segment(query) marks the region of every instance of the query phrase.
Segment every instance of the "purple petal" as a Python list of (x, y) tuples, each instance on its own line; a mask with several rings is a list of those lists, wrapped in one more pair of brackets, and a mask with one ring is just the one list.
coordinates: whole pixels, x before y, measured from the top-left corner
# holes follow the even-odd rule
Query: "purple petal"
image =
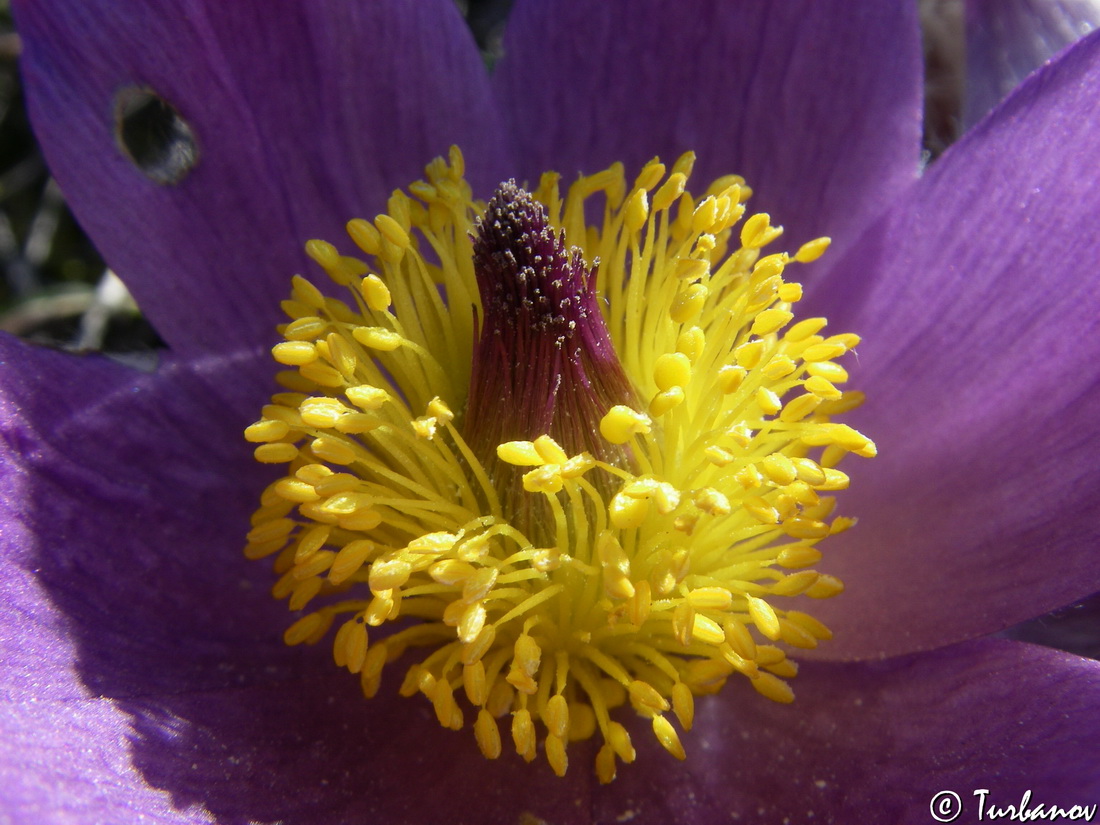
[[(935, 794), (944, 790), (958, 792), (966, 813), (959, 822), (978, 822), (976, 789), (989, 789), (988, 803), (1017, 804), (1029, 788), (1035, 804), (1097, 804), (1100, 787), (1096, 772), (1100, 722), (1093, 705), (1100, 697), (1100, 663), (1020, 643), (984, 641), (880, 663), (806, 665), (796, 681), (797, 700), (791, 705), (761, 704), (748, 686), (737, 694), (699, 703), (695, 733), (687, 736), (688, 759), (683, 770), (667, 763), (656, 777), (643, 770), (623, 769), (610, 797), (598, 799), (596, 821), (612, 823), (628, 809), (636, 813), (632, 822), (713, 823), (734, 815), (751, 822), (932, 822), (928, 808)], [(646, 747), (638, 760), (663, 757)]]
[(844, 465), (855, 480), (841, 507), (861, 519), (826, 564), (849, 584), (846, 594), (816, 611), (838, 634), (825, 656), (875, 656), (923, 649), (1001, 629), (1100, 591), (1100, 567), (1094, 562), (1100, 522), (1100, 464), (1095, 460), (1100, 441), (1100, 350), (1096, 220), (1100, 207), (1095, 159), (1100, 153), (1100, 113), (1094, 101), (1100, 82), (1100, 36), (1091, 36), (1035, 76), (978, 128), (943, 156), (904, 202), (860, 241), (807, 310), (829, 316), (836, 330), (855, 329), (864, 336), (852, 382), (868, 392), (868, 402), (850, 421), (879, 443), (879, 458)]
[(131, 756), (133, 730), (128, 716), (107, 699), (86, 699), (61, 702), (52, 700), (5, 703), (0, 718), (0, 735), (5, 743), (0, 759), (0, 820), (13, 825), (53, 825), (57, 823), (146, 823), (153, 825), (211, 822), (202, 810), (180, 810), (168, 794), (150, 786)]
[(1100, 3), (1095, 0), (966, 0), (966, 91), (963, 110), (963, 126), (969, 128), (991, 110), (1029, 74), (1064, 47), (1100, 25)]
[(215, 358), (189, 365), (167, 361), (154, 375), (139, 374), (98, 358), (79, 358), (27, 346), (4, 336), (0, 341), (0, 387), (4, 400), (0, 551), (4, 560), (0, 614), (4, 694), (69, 699), (88, 690), (113, 697), (244, 684), (286, 673), (303, 655), (282, 646), (280, 634), (291, 618), (268, 594), (272, 576), (264, 565), (248, 562), (240, 555), (249, 515), (273, 472), (255, 463), (240, 431), (256, 416), (241, 397), (264, 398), (266, 367), (258, 368), (256, 358)]
[(63, 804), (108, 811), (131, 805), (157, 822), (167, 821), (162, 800), (133, 785), (131, 762), (150, 787), (167, 792), (184, 821), (205, 821), (201, 809), (217, 822), (280, 821), (293, 825), (375, 822), (525, 822), (524, 815), (555, 823), (713, 823), (735, 815), (758, 822), (921, 821), (935, 792), (954, 789), (974, 814), (972, 790), (985, 788), (999, 805), (1018, 802), (1025, 789), (1046, 804), (1093, 803), (1100, 788), (1093, 769), (1100, 726), (1093, 710), (1100, 697), (1100, 664), (1027, 645), (1000, 640), (875, 664), (811, 664), (804, 668), (795, 705), (777, 707), (738, 682), (722, 695), (698, 701), (695, 731), (683, 737), (690, 756), (679, 764), (661, 750), (641, 719), (631, 726), (639, 757), (608, 787), (597, 786), (591, 772), (592, 743), (571, 745), (569, 774), (559, 781), (543, 762), (527, 766), (509, 749), (492, 764), (479, 755), (468, 727), (457, 733), (440, 729), (426, 700), (395, 697), (395, 676), (388, 677), (378, 698), (366, 702), (346, 674), (318, 672), (300, 680), (205, 692), (134, 697), (116, 703), (129, 717), (133, 728), (123, 743), (118, 723), (102, 705), (42, 702), (0, 716), (0, 733), (23, 746), (2, 762), (17, 780), (8, 810), (53, 811), (60, 788)]
[(676, 4), (586, 0), (557, 4), (549, 15), (544, 4), (520, 1), (515, 7), (504, 41), (505, 55), (494, 73), (494, 88), (520, 145), (521, 172), (534, 182), (545, 168), (557, 170), (569, 181), (579, 172), (591, 173), (622, 160), (630, 176), (655, 154), (669, 163), (689, 148), (698, 154), (693, 190), (703, 190), (712, 178), (733, 172), (744, 175), (757, 194), (752, 207), (771, 212), (797, 245), (818, 235), (832, 235), (840, 249), (916, 175), (919, 150), (921, 91), (919, 34), (915, 6), (906, 3), (788, 2), (694, 2), (688, 14)]
[[(32, 118), (52, 168), (79, 219), (165, 340), (181, 352), (226, 352), (268, 341), (290, 276), (307, 265), (302, 244), (314, 236), (340, 242), (347, 219), (382, 213), (390, 191), (422, 176), (424, 164), (456, 142), (466, 147), (475, 183), (486, 188), (500, 180), (506, 152), (488, 92), (486, 74), (467, 30), (449, 0), (359, 2), (258, 0), (247, 2), (116, 3), (109, 0), (24, 0), (13, 5), (24, 46), (23, 68)], [(176, 184), (155, 184), (122, 153), (116, 139), (116, 98), (121, 88), (149, 88), (175, 108), (194, 133), (199, 155), (195, 167)]]

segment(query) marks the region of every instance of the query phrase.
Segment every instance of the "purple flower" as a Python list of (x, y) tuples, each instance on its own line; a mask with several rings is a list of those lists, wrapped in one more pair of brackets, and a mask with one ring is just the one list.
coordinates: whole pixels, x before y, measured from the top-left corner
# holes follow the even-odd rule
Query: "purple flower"
[[(2, 505), (3, 815), (12, 822), (604, 822), (823, 821), (926, 821), (934, 794), (954, 790), (973, 819), (984, 788), (987, 804), (1080, 805), (1100, 803), (1096, 766), (1100, 667), (1093, 661), (987, 635), (1100, 591), (1100, 567), (1092, 560), (1100, 514), (1097, 252), (1100, 40), (1088, 36), (1036, 74), (917, 180), (920, 64), (915, 14), (906, 4), (829, 2), (657, 5), (606, 2), (517, 3), (505, 37), (506, 55), (489, 78), (450, 2), (261, 2), (155, 4), (26, 0), (16, 3), (31, 111), (50, 164), (83, 223), (169, 345), (152, 374), (0, 340), (4, 448)], [(698, 703), (686, 762), (672, 761), (649, 736), (635, 736), (640, 758), (604, 788), (583, 768), (560, 779), (510, 753), (488, 764), (469, 735), (441, 731), (427, 702), (396, 698), (392, 684), (367, 703), (324, 649), (283, 647), (286, 611), (268, 596), (269, 574), (240, 557), (240, 539), (258, 492), (272, 479), (239, 436), (270, 392), (269, 354), (288, 275), (306, 269), (305, 238), (338, 238), (347, 218), (384, 212), (386, 198), (452, 142), (464, 147), (470, 179), (482, 198), (501, 180), (596, 171), (619, 159), (632, 171), (651, 157), (696, 150), (698, 180), (739, 172), (796, 243), (828, 233), (835, 244), (808, 284), (803, 310), (863, 336), (853, 377), (869, 399), (850, 421), (876, 438), (881, 456), (861, 466), (842, 507), (861, 519), (823, 564), (848, 584), (844, 595), (815, 609), (836, 636), (803, 665), (794, 705), (773, 705), (739, 682)], [(172, 152), (149, 159), (125, 129), (146, 91), (168, 102), (186, 128), (157, 133)], [(173, 126), (173, 110), (152, 108), (157, 124)]]

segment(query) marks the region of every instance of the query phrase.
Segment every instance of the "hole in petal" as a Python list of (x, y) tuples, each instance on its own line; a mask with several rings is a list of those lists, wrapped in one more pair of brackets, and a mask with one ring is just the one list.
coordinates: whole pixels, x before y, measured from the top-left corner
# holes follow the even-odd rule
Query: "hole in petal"
[(147, 177), (160, 184), (176, 184), (192, 170), (199, 160), (198, 148), (191, 128), (174, 107), (148, 88), (129, 87), (116, 94), (115, 102), (116, 140), (124, 153)]

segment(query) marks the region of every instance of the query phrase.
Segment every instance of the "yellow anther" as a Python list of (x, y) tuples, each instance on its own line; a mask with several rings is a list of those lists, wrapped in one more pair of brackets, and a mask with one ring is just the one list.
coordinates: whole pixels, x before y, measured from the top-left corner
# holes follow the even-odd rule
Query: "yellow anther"
[(732, 453), (716, 445), (711, 445), (704, 450), (704, 455), (709, 462), (719, 467), (724, 467), (733, 462), (735, 457)]
[(383, 238), (398, 247), (407, 248), (410, 243), (408, 235), (404, 228), (388, 214), (381, 214), (376, 217), (375, 222), (378, 231)]
[(675, 276), (678, 280), (690, 282), (699, 280), (707, 276), (710, 271), (710, 261), (704, 258), (680, 258), (675, 265)]
[(726, 611), (731, 608), (733, 599), (729, 590), (721, 587), (700, 587), (690, 592), (688, 598), (692, 605), (698, 610), (713, 610)]
[(686, 600), (679, 603), (674, 610), (672, 624), (673, 636), (680, 645), (684, 647), (692, 645), (696, 612), (694, 606)]
[(328, 624), (325, 616), (319, 613), (311, 613), (294, 622), (284, 633), (284, 641), (287, 645), (292, 646), (304, 643), (313, 638)]
[(777, 296), (780, 301), (792, 304), (801, 300), (803, 296), (803, 290), (802, 285), (796, 282), (787, 282), (780, 285), (777, 289)]
[(384, 390), (378, 387), (367, 385), (358, 385), (347, 389), (345, 393), (349, 400), (362, 410), (373, 411), (380, 409), (389, 398), (389, 394)]
[(838, 470), (831, 468), (826, 468), (821, 471), (825, 479), (819, 484), (815, 485), (816, 489), (824, 491), (836, 491), (848, 489), (850, 481), (848, 475)]
[(764, 351), (765, 345), (762, 340), (757, 339), (748, 341), (735, 348), (734, 353), (734, 357), (738, 366), (745, 370), (750, 370), (759, 364)]
[(635, 181), (635, 188), (648, 191), (655, 187), (665, 175), (666, 168), (664, 164), (660, 162), (658, 158), (654, 158), (647, 162), (642, 169)]
[(633, 762), (636, 756), (636, 752), (631, 742), (629, 734), (626, 730), (620, 723), (612, 721), (608, 724), (607, 741), (617, 755), (623, 762), (628, 764)]
[(780, 420), (789, 423), (800, 421), (813, 412), (821, 402), (822, 399), (812, 394), (805, 394), (791, 399), (783, 408), (780, 413)]
[(801, 516), (797, 516), (783, 521), (783, 528), (788, 535), (794, 538), (817, 539), (827, 536), (829, 532), (828, 524), (818, 520)]
[(732, 512), (732, 505), (728, 497), (720, 491), (714, 488), (704, 488), (695, 492), (692, 499), (696, 507), (711, 516), (724, 516)]
[[(763, 481), (763, 477), (754, 465), (747, 465), (735, 473), (734, 478), (745, 490), (753, 489), (760, 486)], [(764, 500), (753, 498), (751, 506), (760, 509), (760, 513), (768, 513), (770, 510), (761, 509), (765, 507), (771, 508)]]
[(569, 459), (561, 466), (560, 471), (563, 478), (570, 479), (580, 477), (593, 468), (596, 464), (595, 460), (589, 453), (581, 453)]
[[(458, 640), (464, 643), (472, 643), (477, 639), (484, 628), (487, 618), (487, 611), (483, 603), (478, 602), (469, 605), (463, 610), (456, 627)], [(453, 604), (461, 604), (457, 602)]]
[(678, 720), (685, 731), (690, 731), (693, 726), (694, 716), (694, 697), (689, 687), (684, 682), (677, 682), (672, 689), (672, 704), (673, 710)]
[(692, 628), (692, 637), (696, 640), (709, 645), (718, 645), (725, 641), (725, 637), (724, 632), (719, 624), (712, 619), (700, 613), (695, 613)]
[[(463, 647), (461, 660), (465, 666), (479, 661), (495, 642), (495, 628), (491, 625), (485, 625), (475, 638), (465, 643)], [(491, 693), (489, 699), (492, 699)]]
[(371, 349), (387, 352), (393, 351), (402, 345), (403, 339), (397, 332), (380, 327), (359, 326), (352, 331), (353, 338), (362, 345)]
[(431, 565), (427, 573), (435, 580), (441, 584), (454, 585), (463, 583), (478, 570), (474, 565), (457, 559), (445, 559)]
[(773, 453), (762, 460), (758, 465), (763, 474), (770, 480), (778, 485), (787, 485), (791, 483), (797, 478), (798, 472), (793, 460), (787, 456), (777, 453)]
[(649, 509), (649, 503), (647, 499), (641, 499), (618, 493), (613, 498), (608, 508), (609, 516), (613, 525), (620, 529), (632, 529), (640, 526), (645, 522)]
[(279, 496), (288, 501), (299, 503), (314, 501), (320, 498), (312, 486), (296, 479), (285, 478), (276, 482), (275, 489)]
[(533, 442), (525, 441), (512, 441), (499, 445), (496, 450), (498, 458), (507, 463), (518, 466), (541, 466), (546, 462)]
[(777, 237), (782, 231), (782, 227), (771, 227), (770, 222), (770, 216), (766, 213), (759, 213), (753, 215), (746, 220), (741, 229), (740, 238), (742, 246), (746, 248), (759, 248), (765, 246)]
[(534, 448), (538, 455), (542, 459), (544, 463), (563, 465), (567, 462), (569, 458), (567, 454), (557, 442), (548, 435), (544, 435), (537, 438), (533, 443)]
[(299, 366), (317, 361), (318, 355), (314, 344), (304, 341), (288, 341), (275, 345), (272, 349), (272, 355), (278, 363), (290, 366)]
[(788, 683), (770, 673), (760, 673), (756, 679), (750, 680), (753, 687), (762, 695), (778, 703), (788, 704), (794, 701), (794, 692)]
[(779, 522), (779, 515), (775, 507), (770, 504), (764, 499), (758, 496), (746, 497), (742, 502), (742, 506), (746, 512), (756, 520), (764, 524), (775, 524)]
[(689, 323), (697, 319), (705, 306), (709, 293), (708, 288), (701, 283), (690, 283), (679, 290), (671, 306), (669, 313), (671, 318), (675, 323), (684, 324)]
[(653, 197), (652, 210), (657, 211), (665, 211), (680, 198), (684, 191), (687, 179), (682, 172), (673, 172)]
[(550, 733), (546, 738), (545, 745), (547, 760), (555, 774), (560, 777), (564, 776), (568, 767), (568, 761), (566, 753), (564, 740), (560, 737)]
[(523, 489), (527, 492), (553, 495), (561, 491), (564, 485), (561, 470), (558, 465), (543, 465), (523, 475), (522, 480)]
[(328, 578), (334, 584), (341, 584), (357, 572), (374, 550), (374, 543), (368, 540), (356, 540), (345, 545), (338, 553), (328, 572)]
[(325, 298), (318, 288), (308, 281), (300, 276), (295, 275), (292, 280), (292, 292), (295, 300), (304, 305), (312, 309), (321, 309), (325, 307)]
[(828, 248), (831, 243), (831, 238), (827, 237), (820, 237), (801, 245), (793, 258), (801, 263), (808, 263), (816, 260), (821, 257)]
[(600, 433), (609, 442), (613, 444), (623, 444), (630, 440), (634, 435), (643, 434), (650, 432), (651, 424), (649, 417), (623, 405), (618, 405), (611, 408), (600, 421)]
[(696, 207), (692, 216), (692, 230), (697, 233), (710, 232), (716, 221), (718, 214), (718, 207), (716, 198), (711, 196), (706, 198)]
[(377, 276), (372, 274), (363, 278), (360, 285), (360, 291), (363, 298), (369, 308), (378, 312), (384, 311), (390, 306), (392, 299), (390, 291), (383, 281)]
[(758, 336), (765, 336), (776, 332), (792, 320), (794, 313), (778, 308), (772, 308), (763, 311), (756, 316), (750, 329), (751, 334)]
[(726, 365), (719, 369), (718, 374), (718, 385), (722, 392), (728, 394), (734, 392), (739, 388), (747, 374), (747, 370), (740, 366)]
[(339, 265), (340, 261), (340, 257), (339, 253), (333, 245), (323, 240), (313, 239), (306, 243), (305, 248), (307, 255), (320, 265), (327, 270), (333, 269)]
[(755, 399), (757, 404), (765, 415), (773, 415), (779, 412), (782, 408), (782, 402), (779, 396), (772, 390), (765, 387), (760, 387), (755, 394)]
[(774, 641), (780, 637), (780, 628), (778, 618), (774, 610), (768, 602), (750, 595), (745, 596), (750, 618), (764, 636)]
[(533, 676), (538, 670), (541, 659), (541, 649), (538, 644), (530, 635), (522, 634), (517, 638), (514, 648), (514, 664), (527, 675)]
[(535, 757), (535, 747), (536, 743), (534, 727), (530, 713), (525, 707), (513, 713), (512, 728), (512, 737), (518, 754), (530, 763)]
[(658, 357), (654, 369), (654, 380), (660, 390), (665, 391), (675, 387), (685, 387), (690, 382), (692, 373), (691, 362), (687, 355), (678, 352), (676, 353), (665, 353)]
[(809, 375), (823, 378), (835, 384), (846, 382), (849, 378), (847, 370), (839, 364), (829, 361), (824, 362), (816, 362), (806, 365), (806, 370)]
[(346, 230), (354, 242), (368, 255), (377, 256), (381, 251), (381, 236), (377, 229), (369, 222), (363, 219), (353, 219), (346, 224)]
[(315, 316), (306, 316), (289, 322), (283, 330), (284, 337), (289, 341), (307, 341), (321, 338), (328, 328), (328, 323)]
[(647, 193), (642, 188), (633, 192), (627, 200), (623, 210), (624, 227), (630, 232), (637, 232), (644, 227), (649, 214), (649, 207)]
[(299, 410), (303, 424), (323, 429), (333, 428), (341, 417), (350, 410), (336, 399), (328, 398), (308, 398), (302, 401)]
[(811, 545), (803, 545), (799, 544), (784, 548), (777, 557), (777, 562), (780, 566), (790, 569), (796, 569), (816, 564), (821, 560), (822, 556), (821, 552)]
[(631, 623), (636, 627), (641, 627), (650, 615), (652, 604), (652, 590), (649, 581), (641, 581), (636, 584), (631, 583), (634, 590), (633, 596), (630, 597), (629, 616)]
[(841, 343), (823, 343), (813, 344), (805, 348), (800, 356), (807, 362), (824, 361), (828, 361), (838, 357), (847, 352), (847, 348)]
[(737, 618), (730, 618), (725, 621), (723, 628), (725, 636), (725, 640), (737, 654), (747, 660), (753, 660), (756, 656), (756, 644), (746, 625)]
[(684, 330), (678, 337), (676, 347), (678, 352), (686, 355), (690, 362), (693, 363), (702, 356), (706, 342), (705, 332), (699, 327), (695, 326)]
[(787, 619), (791, 622), (799, 626), (808, 632), (817, 639), (826, 640), (831, 639), (833, 635), (829, 628), (815, 618), (803, 612), (791, 610), (787, 612)]
[(595, 769), (599, 783), (607, 785), (613, 781), (617, 775), (615, 760), (615, 752), (609, 743), (605, 743), (598, 752), (595, 763)]
[(817, 333), (826, 326), (827, 320), (821, 317), (815, 317), (802, 320), (793, 325), (784, 335), (784, 340), (793, 343), (804, 341)]
[(337, 555), (330, 550), (320, 550), (299, 564), (295, 565), (294, 572), (294, 577), (300, 582), (320, 574), (329, 569), (329, 566)]
[(357, 457), (353, 447), (338, 437), (323, 436), (313, 440), (310, 444), (310, 450), (314, 456), (329, 463), (343, 466), (353, 463)]
[(486, 567), (476, 570), (473, 574), (463, 580), (462, 601), (469, 603), (478, 601), (486, 597), (496, 583), (499, 573), (496, 567)]
[(440, 531), (423, 535), (409, 542), (405, 549), (411, 553), (421, 553), (434, 555), (443, 553), (454, 547), (460, 536), (452, 533)]
[(479, 658), (469, 664), (463, 664), (462, 671), (462, 688), (465, 692), (467, 700), (474, 706), (484, 705), (488, 698), (488, 684), (485, 680), (485, 666)]
[(483, 707), (479, 712), (474, 726), (475, 736), (481, 753), (488, 759), (496, 759), (502, 754), (502, 743), (499, 728), (494, 717)]
[(653, 731), (663, 748), (679, 760), (686, 760), (686, 754), (675, 730), (663, 715), (655, 715), (652, 720)]
[(401, 559), (374, 563), (370, 569), (369, 583), (371, 591), (377, 595), (384, 591), (400, 587), (407, 582), (411, 573), (411, 567), (408, 562)]
[(298, 455), (298, 448), (292, 444), (282, 443), (268, 443), (258, 446), (254, 451), (254, 456), (257, 461), (263, 463), (287, 463), (294, 460)]
[(343, 640), (343, 658), (349, 671), (353, 673), (360, 673), (364, 666), (369, 648), (367, 627), (363, 622), (353, 620), (346, 624), (348, 631)]
[(547, 705), (547, 711), (545, 717), (545, 721), (550, 734), (563, 740), (567, 738), (569, 730), (569, 708), (564, 696), (559, 694), (550, 698)]
[(653, 686), (646, 682), (639, 680), (634, 680), (626, 687), (634, 702), (641, 706), (661, 713), (670, 709), (670, 704)]
[(659, 418), (677, 407), (684, 402), (686, 396), (682, 387), (676, 386), (668, 390), (656, 394), (651, 401), (648, 408), (649, 415), (653, 418)]

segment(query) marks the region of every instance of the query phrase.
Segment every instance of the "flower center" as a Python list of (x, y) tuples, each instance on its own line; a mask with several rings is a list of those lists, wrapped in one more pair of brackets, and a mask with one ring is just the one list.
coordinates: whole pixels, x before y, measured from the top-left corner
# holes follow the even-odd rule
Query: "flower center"
[[(820, 540), (851, 527), (852, 519), (834, 516), (831, 494), (849, 483), (836, 464), (849, 452), (873, 457), (873, 442), (829, 417), (859, 404), (860, 394), (837, 389), (848, 377), (836, 360), (859, 342), (854, 334), (823, 336), (824, 318), (791, 323), (802, 289), (782, 277), (788, 265), (813, 261), (827, 248), (827, 238), (807, 242), (792, 256), (760, 252), (782, 232), (762, 213), (741, 222), (750, 190), (734, 175), (717, 181), (698, 200), (685, 190), (694, 157), (687, 153), (669, 169), (654, 159), (628, 188), (620, 165), (577, 181), (561, 199), (557, 176), (548, 172), (532, 194), (504, 183), (487, 206), (473, 202), (457, 148), (372, 221), (352, 220), (347, 229), (367, 260), (343, 256), (325, 241), (307, 243), (307, 252), (352, 299), (345, 304), (295, 276), (282, 343), (273, 347), (284, 388), (245, 432), (259, 461), (287, 465), (287, 473), (264, 491), (244, 553), (251, 559), (275, 555), (275, 596), (303, 613), (285, 632), (287, 644), (318, 643), (340, 618), (333, 642), (335, 664), (359, 675), (367, 698), (379, 691), (385, 665), (410, 655), (400, 693), (428, 697), (442, 726), (459, 730), (472, 712), (476, 743), (490, 760), (502, 754), (501, 723), (507, 724), (516, 751), (530, 762), (540, 749), (556, 774), (566, 773), (568, 742), (600, 736), (595, 771), (603, 783), (636, 754), (619, 709), (629, 703), (671, 755), (685, 758), (678, 731), (692, 728), (695, 696), (717, 691), (737, 672), (769, 699), (790, 703), (796, 667), (783, 648), (813, 648), (831, 633), (807, 613), (781, 606), (791, 597), (827, 598), (842, 591), (839, 580), (816, 571)], [(585, 226), (586, 204), (602, 194), (603, 225)]]
[(620, 364), (600, 311), (593, 286), (594, 272), (585, 264), (581, 250), (565, 248), (564, 235), (552, 231), (544, 207), (511, 181), (502, 185), (489, 203), (484, 217), (478, 220), (474, 251), (474, 268), (485, 318), (473, 356), (471, 380), (462, 429), (466, 441), (486, 467), (511, 523), (539, 544), (554, 540), (554, 520), (544, 498), (525, 493), (516, 466), (496, 454), (497, 447), (505, 442), (548, 434), (570, 455), (585, 452), (610, 463), (626, 464), (625, 449), (602, 438), (594, 425), (615, 405), (634, 402), (634, 392)]

